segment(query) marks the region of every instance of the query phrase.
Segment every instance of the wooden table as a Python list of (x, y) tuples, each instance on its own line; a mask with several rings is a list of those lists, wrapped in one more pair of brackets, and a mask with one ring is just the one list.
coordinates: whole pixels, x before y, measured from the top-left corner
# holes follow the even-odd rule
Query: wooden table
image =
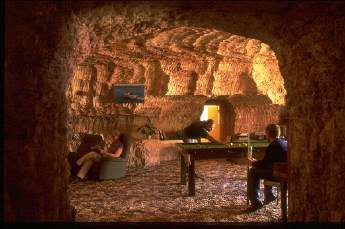
[[(204, 143), (176, 143), (182, 150), (180, 154), (180, 158), (181, 170), (180, 168), (181, 176), (181, 184), (186, 184), (186, 179), (187, 167), (188, 169), (188, 188), (189, 196), (195, 196), (195, 160), (202, 159), (229, 158), (231, 155), (244, 153), (245, 155), (247, 152), (247, 145), (242, 143), (236, 144), (226, 144)], [(266, 148), (269, 143), (263, 143), (257, 142), (259, 143), (254, 143), (250, 144), (256, 149), (261, 148)], [(190, 155), (190, 164), (186, 166), (185, 156)]]

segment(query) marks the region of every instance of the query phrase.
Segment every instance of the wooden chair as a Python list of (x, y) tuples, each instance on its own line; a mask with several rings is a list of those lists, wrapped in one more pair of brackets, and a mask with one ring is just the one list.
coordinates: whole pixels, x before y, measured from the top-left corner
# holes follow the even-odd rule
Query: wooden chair
[[(248, 145), (247, 156), (246, 154), (247, 158), (247, 173), (248, 175), (251, 166), (251, 162), (250, 161), (252, 158), (253, 148), (249, 146), (249, 142)], [(246, 200), (248, 206), (249, 204), (248, 190), (247, 193)]]
[[(269, 179), (264, 180), (264, 184), (269, 185), (276, 186), (281, 192), (281, 203), (282, 221), (285, 222), (287, 221), (287, 195), (288, 175), (288, 164), (286, 163), (277, 162), (273, 164), (273, 175), (272, 180), (267, 180)], [(279, 199), (277, 195), (277, 204)]]
[[(282, 188), (281, 182), (277, 181), (272, 179), (273, 180), (264, 179), (264, 185), (275, 187), (277, 187), (277, 198), (276, 205), (280, 204), (279, 203), (279, 193), (281, 190), (281, 186)], [(247, 205), (249, 205), (249, 198), (247, 194)], [(249, 167), (248, 169), (247, 173), (249, 171)]]
[[(264, 184), (277, 187), (277, 204), (278, 206), (279, 196), (279, 189), (281, 193), (280, 197), (281, 201), (282, 222), (286, 222), (287, 220), (287, 195), (288, 173), (288, 168), (287, 163), (283, 163), (277, 162), (273, 164), (273, 174), (272, 179), (264, 179)], [(247, 157), (248, 159), (252, 158), (252, 154), (251, 150), (248, 150)], [(247, 171), (248, 173), (251, 165), (249, 161), (247, 164)], [(248, 192), (247, 193), (247, 205), (249, 205), (249, 201)]]
[(281, 183), (276, 181), (266, 179), (264, 180), (264, 184), (265, 186), (269, 186), (276, 187), (277, 189), (277, 194), (276, 205), (280, 204), (279, 203), (279, 193), (281, 189)]

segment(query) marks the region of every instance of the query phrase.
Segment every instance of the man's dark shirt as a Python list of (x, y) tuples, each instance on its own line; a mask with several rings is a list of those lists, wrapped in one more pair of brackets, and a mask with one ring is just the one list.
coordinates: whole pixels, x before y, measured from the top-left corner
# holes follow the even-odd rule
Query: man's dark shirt
[(255, 162), (253, 162), (252, 166), (264, 169), (272, 169), (273, 163), (276, 162), (287, 162), (287, 141), (283, 139), (275, 139), (274, 141), (270, 143), (266, 150), (266, 152), (264, 158)]
[(82, 139), (82, 141), (80, 145), (77, 150), (78, 155), (79, 154), (82, 154), (90, 152), (91, 150), (95, 150), (95, 146), (97, 146), (104, 147), (104, 143), (102, 137), (99, 135), (85, 134)]
[(196, 121), (198, 122), (194, 122), (188, 126), (184, 129), (184, 134), (185, 134), (187, 138), (204, 138), (208, 136), (209, 135), (208, 131), (204, 128), (204, 125), (205, 121)]

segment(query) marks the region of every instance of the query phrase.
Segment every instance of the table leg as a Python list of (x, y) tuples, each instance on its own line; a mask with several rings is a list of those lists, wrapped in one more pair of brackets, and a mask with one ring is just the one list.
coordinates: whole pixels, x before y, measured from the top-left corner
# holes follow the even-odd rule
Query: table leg
[(249, 166), (247, 168), (247, 183), (246, 198), (246, 202), (248, 206), (249, 204), (249, 197), (248, 194), (249, 192), (248, 188), (249, 190), (248, 184), (248, 180)]
[(181, 184), (186, 185), (186, 165), (185, 161), (184, 156), (183, 154), (180, 154), (180, 158), (181, 168), (180, 170), (181, 174), (180, 173), (181, 180)]
[(287, 222), (287, 182), (282, 182), (281, 185), (281, 204), (282, 220), (283, 222)]
[(195, 196), (195, 157), (194, 153), (191, 153), (190, 155), (190, 159), (189, 174), (188, 188), (189, 190), (189, 196)]

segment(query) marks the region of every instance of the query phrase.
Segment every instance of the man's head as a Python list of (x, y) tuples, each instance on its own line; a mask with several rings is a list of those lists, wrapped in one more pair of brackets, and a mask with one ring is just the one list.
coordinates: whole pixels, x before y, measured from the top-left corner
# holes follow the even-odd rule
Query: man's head
[(208, 119), (206, 122), (205, 129), (208, 129), (206, 130), (211, 131), (213, 129), (214, 125), (214, 121), (212, 119)]
[(279, 137), (280, 135), (280, 129), (279, 125), (274, 124), (270, 124), (266, 126), (265, 133), (268, 140), (270, 140), (270, 141), (275, 139)]

